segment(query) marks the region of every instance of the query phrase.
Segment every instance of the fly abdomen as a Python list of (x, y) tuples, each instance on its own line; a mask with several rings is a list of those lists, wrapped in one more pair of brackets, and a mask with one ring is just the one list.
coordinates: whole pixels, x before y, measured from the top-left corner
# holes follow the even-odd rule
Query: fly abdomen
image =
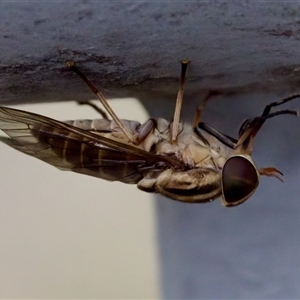
[(103, 119), (80, 119), (78, 120), (73, 120), (65, 121), (65, 123), (76, 127), (85, 130), (90, 131), (109, 132), (111, 131), (111, 120)]
[(127, 183), (136, 183), (143, 177), (138, 171), (138, 166), (141, 164), (145, 164), (145, 160), (141, 159), (137, 159), (136, 155), (110, 148), (99, 143), (91, 142), (91, 140), (83, 136), (79, 136), (76, 132), (68, 131), (67, 133), (62, 131), (58, 128), (50, 128), (46, 126), (42, 126), (41, 128), (32, 131), (34, 136), (38, 139), (38, 145), (44, 145), (42, 149), (53, 152), (55, 155), (51, 157), (48, 155), (44, 156), (43, 151), (38, 154), (40, 158), (60, 168), (74, 171), (78, 173), (89, 175), (111, 181), (121, 181)]
[[(65, 123), (76, 127), (84, 130), (103, 133), (121, 131), (121, 130), (118, 126), (115, 121), (106, 119), (82, 119), (78, 120), (75, 120), (65, 121)], [(121, 123), (133, 134), (139, 131), (139, 127), (142, 125), (138, 122), (129, 120), (121, 120)]]

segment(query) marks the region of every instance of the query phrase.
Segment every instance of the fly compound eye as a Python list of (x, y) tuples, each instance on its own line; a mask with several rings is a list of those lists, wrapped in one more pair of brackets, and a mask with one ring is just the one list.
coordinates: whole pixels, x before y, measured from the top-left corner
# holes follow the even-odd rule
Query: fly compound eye
[(257, 187), (259, 182), (258, 179), (258, 173), (256, 168), (254, 164), (247, 158), (243, 156), (235, 156), (228, 159), (225, 164), (222, 171), (222, 193), (223, 197), (222, 202), (223, 205), (229, 207), (239, 205), (245, 201), (253, 194)]

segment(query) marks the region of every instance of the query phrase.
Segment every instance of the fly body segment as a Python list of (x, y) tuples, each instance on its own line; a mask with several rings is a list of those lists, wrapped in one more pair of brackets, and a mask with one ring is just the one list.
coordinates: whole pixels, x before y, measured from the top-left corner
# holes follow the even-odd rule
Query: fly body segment
[(202, 203), (211, 201), (221, 196), (223, 206), (230, 207), (239, 205), (248, 199), (255, 191), (259, 183), (259, 175), (265, 175), (280, 178), (281, 172), (273, 167), (262, 168), (258, 169), (251, 158), (254, 140), (256, 135), (266, 120), (275, 116), (285, 114), (298, 115), (298, 111), (288, 110), (280, 110), (272, 113), (272, 108), (283, 104), (300, 96), (300, 94), (291, 96), (267, 105), (260, 116), (245, 121), (240, 128), (237, 139), (227, 136), (200, 120), (204, 105), (209, 96), (205, 98), (200, 106), (193, 126), (180, 123), (180, 114), (183, 97), (185, 75), (189, 61), (185, 60), (181, 62), (182, 68), (180, 86), (178, 93), (173, 121), (169, 122), (164, 119), (150, 119), (143, 124), (134, 121), (120, 120), (102, 94), (71, 61), (67, 63), (68, 67), (79, 75), (96, 95), (112, 119), (105, 117), (95, 120), (81, 120), (62, 122), (37, 114), (7, 107), (0, 107), (0, 129), (10, 137), (0, 139), (5, 143), (20, 151), (40, 159), (62, 170), (67, 170), (100, 178), (111, 181), (118, 181), (130, 184), (137, 184), (138, 188), (147, 192), (159, 193), (174, 200), (191, 203)]

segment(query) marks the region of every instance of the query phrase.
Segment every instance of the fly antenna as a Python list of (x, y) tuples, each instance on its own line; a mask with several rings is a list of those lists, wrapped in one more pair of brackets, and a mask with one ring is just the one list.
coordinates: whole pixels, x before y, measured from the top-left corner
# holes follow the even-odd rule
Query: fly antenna
[(135, 140), (133, 136), (129, 131), (122, 123), (109, 104), (104, 96), (92, 83), (75, 65), (74, 61), (67, 61), (66, 64), (69, 68), (82, 78), (82, 79), (96, 95), (100, 101), (101, 103), (112, 118), (123, 132), (124, 134), (128, 139), (130, 141), (135, 144)]
[(180, 85), (179, 90), (177, 96), (175, 109), (172, 127), (171, 132), (171, 141), (172, 143), (176, 143), (178, 135), (179, 130), (180, 116), (181, 111), (182, 107), (184, 88), (184, 84), (187, 68), (188, 65), (190, 61), (188, 60), (181, 60), (181, 68)]

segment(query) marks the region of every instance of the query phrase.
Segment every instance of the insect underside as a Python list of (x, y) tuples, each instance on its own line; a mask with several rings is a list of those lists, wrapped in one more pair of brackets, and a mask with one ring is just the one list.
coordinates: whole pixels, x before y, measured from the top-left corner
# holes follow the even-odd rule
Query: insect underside
[(92, 120), (80, 120), (61, 122), (41, 115), (5, 107), (0, 107), (0, 129), (6, 133), (10, 138), (1, 138), (2, 141), (23, 152), (38, 158), (62, 170), (68, 170), (112, 181), (120, 181), (125, 183), (136, 184), (142, 191), (159, 193), (169, 198), (180, 201), (192, 203), (201, 203), (211, 201), (221, 196), (223, 205), (229, 207), (239, 205), (248, 199), (255, 191), (258, 185), (260, 174), (280, 178), (281, 172), (272, 167), (257, 169), (251, 157), (254, 139), (264, 122), (269, 118), (283, 114), (289, 114), (298, 115), (297, 111), (285, 110), (271, 112), (272, 108), (287, 102), (300, 96), (297, 94), (267, 105), (261, 115), (252, 119), (247, 119), (240, 128), (238, 139), (232, 138), (216, 130), (207, 124), (199, 121), (205, 104), (211, 94), (207, 95), (200, 104), (193, 126), (180, 124), (180, 113), (182, 105), (185, 75), (189, 61), (185, 60), (181, 62), (182, 67), (180, 85), (178, 93), (173, 121), (169, 122), (164, 119), (150, 119), (143, 124), (134, 121), (120, 120), (111, 108), (102, 94), (71, 61), (66, 64), (83, 79), (97, 96), (112, 119), (110, 120), (104, 115), (102, 119)]

